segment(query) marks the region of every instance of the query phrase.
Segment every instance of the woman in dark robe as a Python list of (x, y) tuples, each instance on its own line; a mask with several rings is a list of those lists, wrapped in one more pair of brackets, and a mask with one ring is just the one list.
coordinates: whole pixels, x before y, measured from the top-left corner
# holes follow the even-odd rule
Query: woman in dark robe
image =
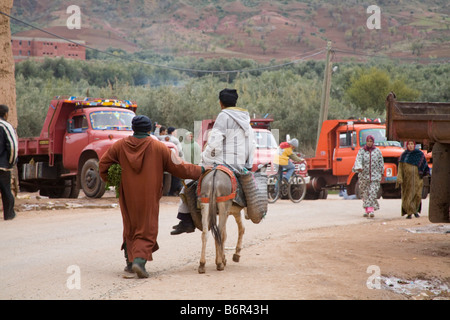
[(401, 186), (401, 195), (402, 201), (401, 212), (402, 216), (406, 215), (409, 220), (413, 215), (418, 218), (421, 211), (421, 204), (423, 184), (423, 176), (428, 175), (430, 170), (423, 152), (415, 148), (415, 141), (407, 141), (407, 148), (400, 157), (398, 169), (397, 182), (396, 186)]

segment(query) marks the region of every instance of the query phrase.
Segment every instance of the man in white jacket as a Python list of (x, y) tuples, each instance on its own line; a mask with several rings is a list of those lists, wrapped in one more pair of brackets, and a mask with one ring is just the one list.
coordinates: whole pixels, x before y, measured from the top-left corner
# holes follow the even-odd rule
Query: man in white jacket
[(220, 92), (219, 98), (222, 111), (219, 114), (212, 129), (205, 149), (202, 154), (202, 164), (209, 165), (226, 164), (239, 172), (246, 168), (251, 171), (253, 163), (253, 155), (256, 145), (255, 145), (253, 129), (250, 125), (250, 119), (248, 111), (244, 109), (236, 107), (236, 103), (238, 96), (236, 90), (225, 89)]
[[(250, 117), (248, 111), (244, 109), (236, 107), (238, 95), (235, 89), (225, 89), (220, 92), (219, 97), (221, 110), (214, 124), (208, 139), (206, 147), (202, 154), (201, 166), (213, 166), (221, 164), (227, 165), (237, 172), (242, 172), (244, 168), (251, 171), (253, 163), (253, 156), (256, 146), (253, 129), (250, 124)], [(179, 208), (177, 218), (181, 220), (171, 233), (173, 235), (180, 234), (185, 232), (189, 233), (195, 231), (195, 227), (186, 204), (183, 203)]]

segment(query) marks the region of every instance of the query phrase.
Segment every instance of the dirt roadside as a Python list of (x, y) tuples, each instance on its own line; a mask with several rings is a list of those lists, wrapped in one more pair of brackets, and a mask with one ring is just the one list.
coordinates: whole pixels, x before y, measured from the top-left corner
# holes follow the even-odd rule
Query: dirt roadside
[[(178, 250), (170, 249), (171, 254), (176, 255), (184, 262), (162, 267), (158, 265), (169, 254), (164, 251), (172, 243), (164, 244), (160, 254), (148, 267), (151, 276), (147, 279), (128, 279), (126, 273), (118, 271), (113, 280), (108, 274), (100, 284), (95, 284), (95, 291), (81, 297), (81, 299), (150, 299), (173, 300), (184, 299), (229, 300), (268, 299), (272, 300), (333, 299), (377, 300), (381, 299), (450, 300), (450, 233), (450, 226), (431, 224), (425, 214), (420, 218), (407, 220), (396, 215), (398, 201), (382, 202), (382, 207), (392, 206), (393, 218), (360, 219), (357, 223), (338, 222), (336, 215), (336, 223), (325, 227), (312, 224), (307, 219), (306, 212), (314, 213), (340, 207), (359, 208), (358, 201), (325, 200), (304, 202), (295, 206), (289, 202), (278, 201), (274, 206), (279, 212), (280, 219), (271, 221), (269, 216), (264, 226), (253, 225), (246, 220), (246, 235), (240, 263), (235, 263), (231, 260), (233, 240), (227, 246), (228, 262), (224, 272), (215, 271), (213, 253), (209, 251), (206, 274), (202, 275), (197, 274), (198, 252), (188, 256), (179, 242), (195, 242), (191, 248), (200, 249), (200, 232), (179, 237), (169, 236), (168, 231), (173, 221), (173, 214), (178, 200), (174, 198), (164, 198), (161, 203), (160, 228), (160, 240), (177, 242)], [(112, 195), (94, 201), (83, 198), (67, 201), (40, 198), (32, 194), (21, 194), (17, 200), (18, 219), (29, 219), (38, 225), (40, 220), (29, 216), (26, 211), (42, 210), (41, 217), (51, 216), (58, 209), (70, 219), (78, 207), (91, 208), (95, 211), (113, 211), (119, 224), (117, 201)], [(282, 230), (284, 224), (293, 222), (287, 220), (290, 208), (302, 208), (304, 227), (296, 229), (289, 225)], [(253, 236), (255, 229), (259, 232), (271, 227), (275, 228), (258, 239)], [(118, 259), (112, 258), (115, 270), (123, 267)], [(166, 209), (171, 217), (166, 221)], [(13, 226), (14, 220), (5, 222)], [(112, 288), (111, 281), (118, 287)]]
[(179, 289), (189, 292), (188, 296), (198, 299), (251, 299), (291, 300), (354, 299), (358, 300), (387, 299), (412, 299), (417, 300), (450, 299), (450, 235), (441, 234), (413, 233), (406, 230), (429, 226), (423, 217), (417, 220), (400, 220), (383, 223), (376, 221), (360, 225), (343, 226), (319, 228), (271, 239), (245, 249), (239, 265), (231, 261), (232, 249), (227, 253), (228, 263), (225, 272), (217, 272), (211, 260), (207, 274), (201, 278), (196, 272), (197, 264), (189, 265), (172, 272), (155, 276), (156, 286), (151, 282), (143, 283), (129, 290), (123, 292), (116, 298), (125, 299), (150, 299), (156, 296), (160, 299), (173, 299)]

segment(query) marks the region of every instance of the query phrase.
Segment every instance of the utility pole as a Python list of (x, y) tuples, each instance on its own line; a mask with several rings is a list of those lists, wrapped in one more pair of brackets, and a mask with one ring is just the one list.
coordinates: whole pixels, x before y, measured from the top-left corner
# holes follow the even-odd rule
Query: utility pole
[(321, 103), (319, 116), (318, 127), (316, 142), (316, 151), (317, 149), (322, 125), (323, 121), (327, 120), (330, 91), (331, 79), (331, 63), (330, 59), (331, 53), (331, 41), (327, 41), (327, 45), (326, 63), (325, 67), (323, 85), (322, 92)]

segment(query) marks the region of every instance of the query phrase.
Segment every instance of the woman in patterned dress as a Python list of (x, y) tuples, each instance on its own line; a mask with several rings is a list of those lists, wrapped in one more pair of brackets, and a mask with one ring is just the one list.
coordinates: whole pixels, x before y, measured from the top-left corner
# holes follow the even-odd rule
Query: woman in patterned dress
[(402, 216), (407, 215), (406, 219), (411, 219), (413, 214), (418, 218), (421, 211), (421, 204), (423, 184), (423, 176), (431, 174), (425, 157), (422, 151), (415, 148), (415, 141), (407, 141), (407, 148), (401, 156), (399, 162), (397, 181), (397, 187), (401, 185), (401, 191), (402, 205), (401, 212)]
[(380, 150), (374, 146), (375, 138), (370, 134), (366, 139), (366, 145), (359, 150), (353, 167), (351, 171), (359, 173), (358, 174), (359, 187), (361, 192), (361, 197), (363, 201), (363, 207), (365, 211), (363, 216), (374, 218), (374, 211), (379, 209), (379, 204), (377, 200), (377, 196), (380, 186), (380, 182), (383, 176), (384, 170), (384, 162), (382, 154)]

